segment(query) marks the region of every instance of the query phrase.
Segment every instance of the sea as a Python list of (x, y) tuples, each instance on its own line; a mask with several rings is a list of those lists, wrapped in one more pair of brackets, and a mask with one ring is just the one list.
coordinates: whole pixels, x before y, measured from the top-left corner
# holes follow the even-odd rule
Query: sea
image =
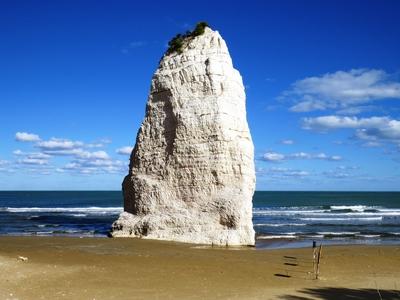
[[(253, 222), (256, 235), (256, 249), (306, 247), (311, 245), (313, 241), (320, 244), (391, 244), (400, 245), (400, 192), (282, 192), (256, 191), (253, 198)], [(89, 237), (107, 237), (112, 223), (123, 210), (123, 201), (122, 192), (116, 191), (0, 191), (0, 235), (7, 236), (66, 236)]]

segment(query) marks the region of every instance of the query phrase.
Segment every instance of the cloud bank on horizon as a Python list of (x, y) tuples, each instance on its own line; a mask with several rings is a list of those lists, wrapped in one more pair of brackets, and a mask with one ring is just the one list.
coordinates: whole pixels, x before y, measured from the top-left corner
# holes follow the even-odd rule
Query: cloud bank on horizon
[[(112, 157), (105, 150), (99, 150), (112, 142), (105, 139), (92, 143), (86, 143), (79, 141), (75, 141), (63, 138), (57, 138), (53, 137), (47, 140), (43, 140), (37, 134), (25, 132), (17, 132), (15, 135), (15, 141), (30, 144), (31, 151), (26, 152), (19, 149), (13, 151), (14, 159), (9, 161), (2, 160), (0, 165), (7, 165), (7, 168), (0, 169), (0, 171), (11, 173), (28, 171), (35, 174), (49, 175), (54, 172), (61, 173), (68, 172), (72, 174), (81, 174), (85, 175), (102, 174), (127, 174), (127, 158), (123, 161)], [(115, 152), (121, 155), (129, 155), (133, 148), (129, 146), (118, 148)], [(95, 152), (88, 149), (99, 148)], [(63, 164), (66, 158), (68, 162)], [(58, 160), (60, 157), (65, 159)]]

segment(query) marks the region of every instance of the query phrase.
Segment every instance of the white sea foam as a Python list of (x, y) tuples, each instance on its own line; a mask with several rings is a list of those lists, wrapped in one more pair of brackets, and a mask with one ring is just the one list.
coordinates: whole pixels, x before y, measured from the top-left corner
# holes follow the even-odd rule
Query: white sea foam
[(382, 221), (383, 217), (381, 216), (377, 217), (372, 217), (354, 218), (313, 218), (300, 218), (300, 220), (307, 221), (316, 221), (320, 222), (331, 221), (358, 221), (362, 222), (369, 221)]
[(333, 210), (342, 210), (349, 209), (355, 211), (362, 211), (368, 208), (374, 209), (377, 207), (370, 207), (362, 205), (352, 205), (348, 206), (344, 205), (334, 205), (329, 207)]
[(365, 212), (361, 210), (360, 211), (342, 212), (336, 212), (328, 210), (286, 210), (282, 211), (278, 210), (260, 210), (252, 212), (256, 216), (315, 216), (323, 216), (327, 217), (332, 216), (400, 216), (400, 209), (386, 209), (384, 210), (373, 211), (375, 212), (367, 211)]
[(28, 212), (32, 212), (61, 213), (75, 213), (96, 214), (117, 214), (123, 211), (123, 207), (53, 207), (55, 208), (47, 207), (5, 207), (5, 211), (16, 213)]
[(381, 235), (379, 234), (361, 234), (356, 236), (359, 236), (357, 237), (368, 238), (374, 238), (381, 237)]
[(256, 226), (263, 226), (274, 227), (291, 226), (305, 226), (308, 224), (302, 223), (257, 223), (253, 225)]
[(40, 235), (49, 235), (53, 234), (53, 231), (38, 231), (33, 234)]
[(322, 213), (326, 210), (276, 210), (268, 209), (265, 209), (261, 210), (253, 210), (253, 214), (256, 215), (289, 215), (308, 214)]
[(318, 235), (325, 235), (323, 236), (330, 235), (336, 236), (349, 235), (357, 235), (361, 233), (359, 232), (317, 232)]
[(262, 235), (264, 236), (258, 236), (257, 239), (294, 239), (298, 237), (294, 235), (264, 235), (266, 236)]

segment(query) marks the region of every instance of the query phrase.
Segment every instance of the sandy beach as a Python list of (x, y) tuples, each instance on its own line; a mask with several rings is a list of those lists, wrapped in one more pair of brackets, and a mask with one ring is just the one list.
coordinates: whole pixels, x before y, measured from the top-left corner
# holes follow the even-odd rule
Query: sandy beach
[[(320, 279), (315, 281), (312, 277), (311, 248), (275, 250), (257, 250), (253, 248), (215, 248), (201, 247), (193, 245), (134, 239), (80, 238), (37, 237), (0, 237), (0, 299), (381, 299), (400, 299), (400, 246), (331, 246), (323, 248)], [(26, 262), (18, 257), (27, 257)]]

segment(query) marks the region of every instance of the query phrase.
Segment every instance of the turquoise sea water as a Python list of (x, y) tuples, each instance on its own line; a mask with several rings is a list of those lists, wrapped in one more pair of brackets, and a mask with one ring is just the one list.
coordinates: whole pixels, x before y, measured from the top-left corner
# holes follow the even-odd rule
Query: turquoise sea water
[[(328, 244), (362, 243), (367, 244), (400, 244), (400, 192), (265, 192), (257, 191), (253, 199), (253, 221), (259, 247), (280, 247), (309, 245), (313, 239)], [(6, 191), (0, 193), (0, 235), (56, 235), (79, 236), (107, 236), (110, 226), (122, 210), (123, 199), (121, 192), (115, 191), (84, 192), (80, 191), (56, 192), (16, 192)]]

